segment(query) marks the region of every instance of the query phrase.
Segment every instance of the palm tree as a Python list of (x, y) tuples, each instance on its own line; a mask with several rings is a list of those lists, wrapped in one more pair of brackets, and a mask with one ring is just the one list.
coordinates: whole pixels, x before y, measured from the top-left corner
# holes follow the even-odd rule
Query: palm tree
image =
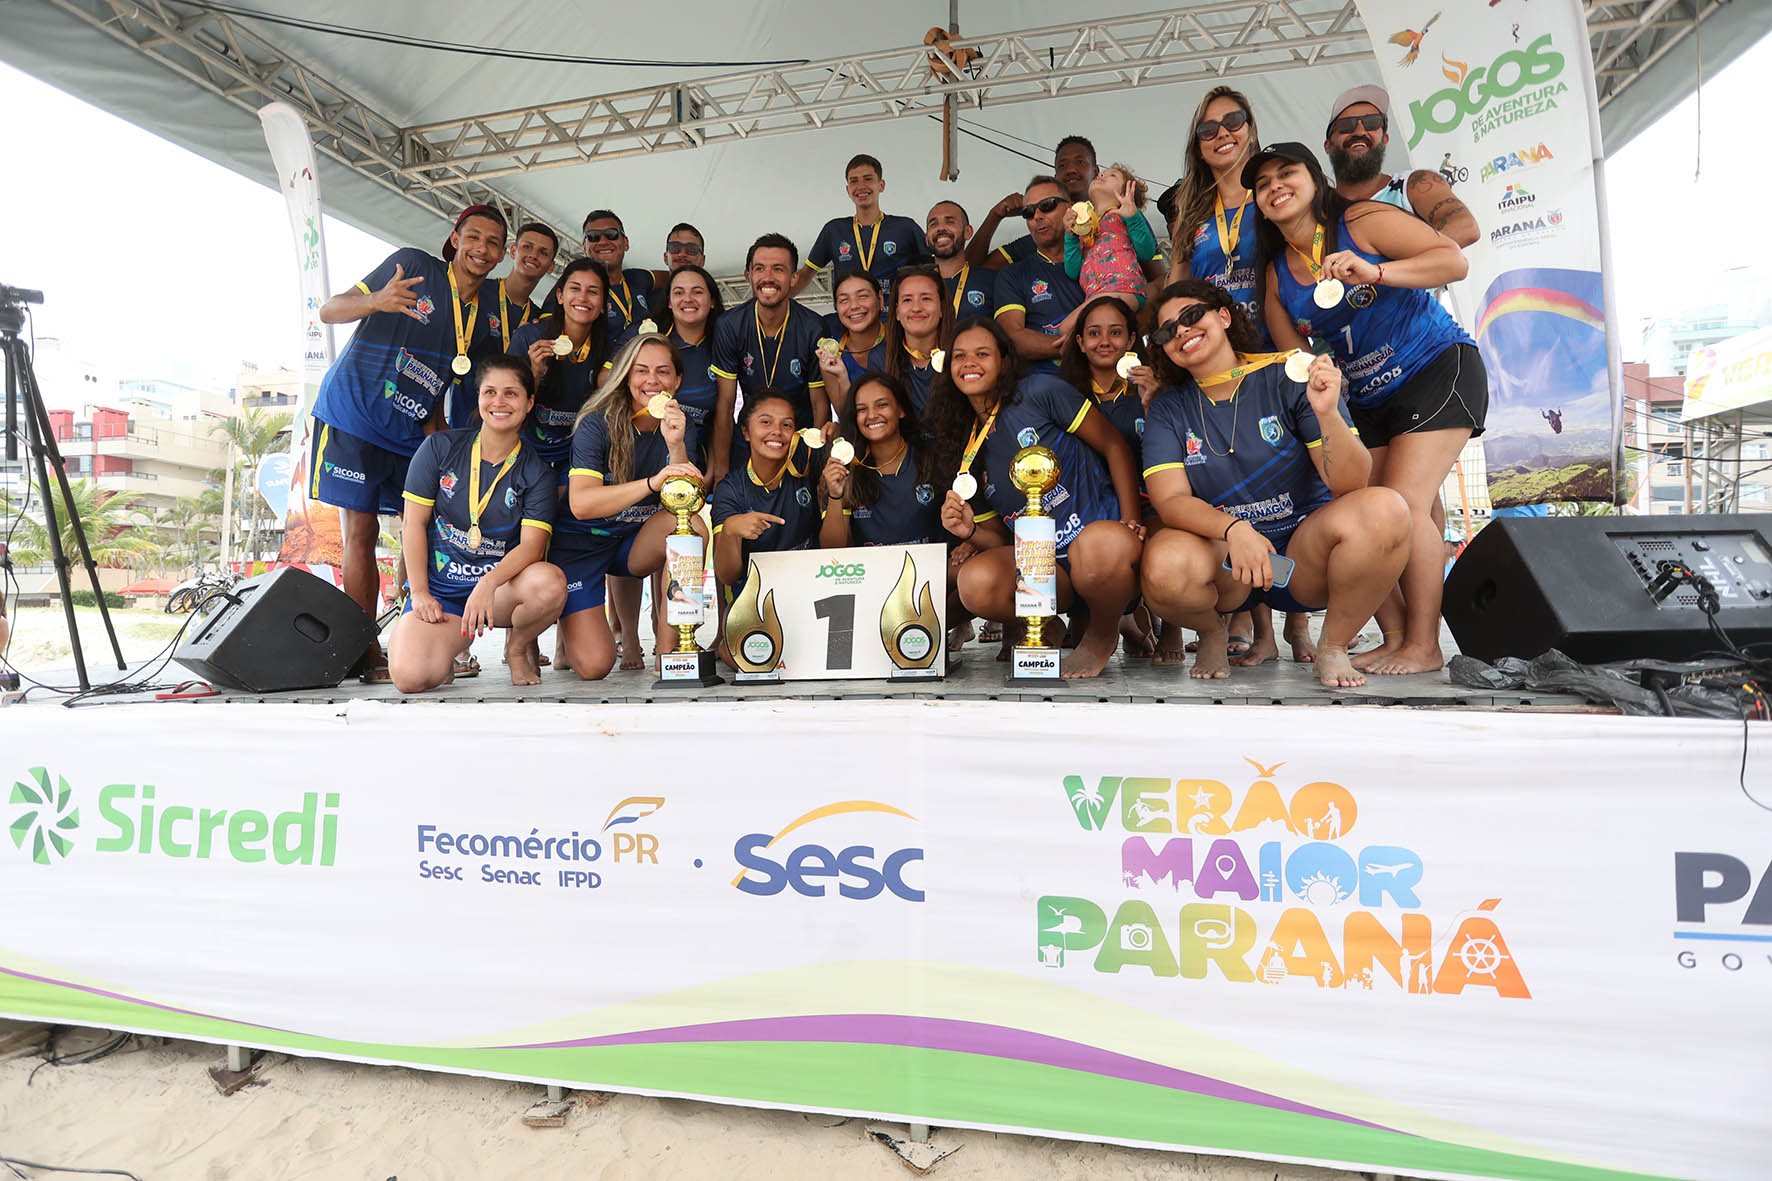
[[(80, 518), (94, 562), (103, 567), (126, 567), (157, 547), (154, 537), (134, 528), (140, 520), (131, 502), (87, 479), (76, 479), (69, 482), (72, 512)], [(33, 508), (21, 514), (9, 495), (0, 491), (0, 520), (20, 519), (11, 544), (13, 561), (22, 567), (50, 563), (53, 555), (41, 513), (41, 498), (33, 495)], [(63, 552), (77, 565), (80, 559), (69, 508), (63, 500), (59, 486), (52, 484), (51, 491)]]
[(283, 449), (283, 437), (292, 424), (293, 416), (287, 412), (271, 413), (251, 407), (239, 415), (225, 420), (214, 431), (226, 438), (237, 458), (237, 481), (241, 489), (236, 502), (244, 506), (248, 541), (244, 552), (250, 557), (258, 557), (259, 517), (260, 498), (256, 486), (258, 470), (266, 457)]

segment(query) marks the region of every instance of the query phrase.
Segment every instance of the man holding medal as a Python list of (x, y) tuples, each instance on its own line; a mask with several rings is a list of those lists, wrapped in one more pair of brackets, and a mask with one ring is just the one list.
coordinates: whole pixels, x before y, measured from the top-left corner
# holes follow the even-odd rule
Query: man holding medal
[(927, 246), (935, 261), (954, 314), (953, 323), (980, 316), (991, 316), (994, 309), (993, 293), (996, 274), (983, 266), (975, 266), (967, 260), (966, 249), (973, 232), (967, 212), (958, 202), (943, 199), (930, 209), (925, 223)]
[[(350, 289), (330, 297), (319, 310), (323, 323), (362, 323), (323, 379), (316, 399), (309, 465), (311, 498), (344, 510), (343, 589), (368, 613), (374, 615), (380, 584), (374, 558), (381, 514), (399, 515), (408, 466), (446, 397), (471, 372), (474, 347), (498, 336), (481, 312), (483, 283), (504, 258), (508, 223), (496, 208), (482, 205), (465, 209), (445, 242), (440, 259), (415, 248), (401, 248)], [(367, 654), (366, 679), (385, 679), (387, 666), (378, 646)]]
[(833, 264), (842, 269), (855, 268), (864, 270), (880, 283), (883, 308), (890, 306), (890, 281), (899, 268), (926, 260), (929, 254), (923, 230), (910, 218), (885, 214), (879, 207), (879, 194), (885, 190), (882, 167), (876, 158), (863, 154), (853, 157), (845, 167), (846, 190), (854, 206), (854, 216), (830, 219), (821, 229), (794, 279), (792, 293), (798, 295), (818, 272)]

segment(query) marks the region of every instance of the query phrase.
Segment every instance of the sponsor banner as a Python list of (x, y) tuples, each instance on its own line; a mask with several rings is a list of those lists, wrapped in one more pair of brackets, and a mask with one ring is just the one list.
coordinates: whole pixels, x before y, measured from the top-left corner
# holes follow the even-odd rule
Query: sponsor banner
[[(44, 709), (0, 719), (6, 834), (0, 841), (0, 1013), (473, 1074), (1255, 1157), (1426, 1177), (1764, 1176), (1772, 1033), (1772, 738), (1734, 723), (1597, 717), (1139, 705), (870, 701), (581, 707), (483, 704), (211, 707), (196, 711), (112, 706), (96, 743), (91, 716)], [(821, 772), (782, 774), (816, 744)]]
[(280, 554), (281, 562), (339, 564), (342, 560), (342, 527), (337, 512), (307, 499), (311, 414), (321, 380), (334, 359), (333, 329), (320, 321), (320, 307), (330, 295), (315, 158), (307, 127), (300, 113), (287, 103), (275, 102), (260, 109), (259, 116), (285, 199), (299, 275), (302, 391), (291, 428), (288, 461), (282, 469), (286, 475), (285, 539)]
[(1359, 0), (1390, 100), (1391, 150), (1405, 149), (1416, 167), (1438, 170), (1474, 215), (1483, 235), (1467, 252), (1470, 276), (1452, 289), (1487, 368), (1490, 398), (1484, 441), (1492, 503), (1500, 507), (1556, 500), (1613, 500), (1618, 464), (1619, 395), (1609, 366), (1595, 161), (1599, 154), (1587, 31), (1581, 5), (1571, 0), (1426, 8), (1409, 0)]
[(1749, 332), (1694, 351), (1688, 361), (1681, 421), (1689, 421), (1732, 410), (1738, 410), (1772, 400), (1772, 327)]

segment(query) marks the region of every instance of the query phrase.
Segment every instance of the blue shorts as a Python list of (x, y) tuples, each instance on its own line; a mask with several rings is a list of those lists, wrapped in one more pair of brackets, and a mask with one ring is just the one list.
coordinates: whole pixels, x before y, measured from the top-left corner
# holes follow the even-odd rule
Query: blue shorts
[[(453, 588), (443, 588), (432, 585), (429, 592), (434, 597), (446, 614), (462, 617), (465, 613), (465, 605), (472, 592), (471, 588), (464, 590)], [(414, 608), (411, 595), (407, 594), (401, 616), (412, 613)]]
[(403, 492), (411, 457), (393, 452), (368, 441), (342, 431), (315, 418), (316, 429), (311, 432), (309, 497), (319, 502), (352, 511), (397, 516), (403, 512)]
[(636, 577), (629, 568), (631, 549), (638, 535), (636, 531), (621, 537), (571, 534), (556, 538), (546, 559), (560, 568), (566, 577), (567, 594), (561, 617), (603, 606), (606, 600), (606, 575)]
[[(1245, 602), (1226, 614), (1234, 614), (1249, 610), (1258, 603), (1264, 603), (1274, 610), (1289, 614), (1306, 614), (1324, 609), (1326, 604), (1314, 606), (1304, 605), (1292, 596), (1289, 589), (1276, 586), (1266, 590), (1254, 587)], [(1276, 546), (1276, 551), (1282, 556), (1286, 556), (1286, 550), (1293, 535), (1289, 533), (1284, 544)]]

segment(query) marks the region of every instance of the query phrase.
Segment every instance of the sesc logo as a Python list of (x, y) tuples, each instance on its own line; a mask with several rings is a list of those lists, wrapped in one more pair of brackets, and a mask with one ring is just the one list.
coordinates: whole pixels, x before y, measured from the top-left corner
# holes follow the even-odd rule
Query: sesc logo
[(925, 857), (920, 847), (905, 847), (881, 856), (873, 845), (857, 844), (837, 850), (811, 842), (786, 851), (777, 847), (789, 833), (833, 816), (861, 813), (878, 813), (916, 821), (909, 813), (878, 801), (852, 800), (828, 804), (802, 814), (774, 834), (753, 833), (740, 837), (734, 847), (734, 858), (742, 868), (730, 884), (749, 894), (770, 898), (790, 886), (805, 897), (827, 897), (826, 880), (835, 881), (838, 894), (847, 899), (866, 900), (887, 892), (907, 902), (924, 902), (924, 890), (905, 881), (906, 866)]
[(1487, 67), (1468, 68), (1464, 63), (1450, 63), (1457, 67), (1443, 72), (1455, 84), (1409, 104), (1413, 130), (1407, 146), (1414, 149), (1427, 132), (1444, 133), (1455, 130), (1469, 118), (1482, 112), (1491, 99), (1506, 99), (1531, 86), (1546, 82), (1558, 76), (1564, 68), (1566, 58), (1551, 46), (1551, 36), (1547, 34), (1535, 39), (1527, 48), (1511, 50), (1500, 55)]
[(25, 809), (9, 825), (13, 843), (20, 850), (28, 848), (32, 860), (38, 864), (50, 864), (55, 858), (68, 856), (72, 849), (72, 836), (79, 824), (78, 809), (72, 806), (72, 791), (65, 778), (57, 777), (53, 788), (45, 767), (34, 767), (28, 773), (29, 781), (15, 781), (10, 797), (12, 805), (25, 805)]

